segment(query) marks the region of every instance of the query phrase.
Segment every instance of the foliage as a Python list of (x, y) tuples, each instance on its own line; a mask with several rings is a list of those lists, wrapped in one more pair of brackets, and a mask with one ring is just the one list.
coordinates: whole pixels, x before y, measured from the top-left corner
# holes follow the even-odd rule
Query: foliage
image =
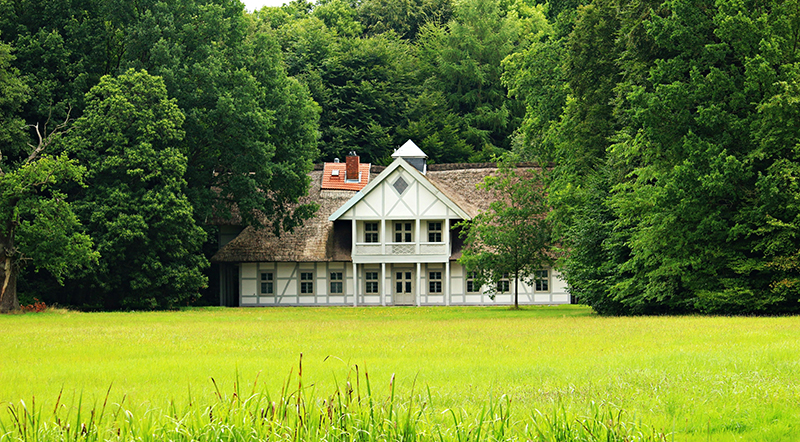
[(67, 121), (53, 128), (34, 126), (38, 139), (37, 146), (20, 147), (20, 140), (24, 139), (22, 121), (17, 112), (28, 97), (28, 88), (19, 77), (19, 72), (8, 64), (12, 59), (9, 46), (0, 42), (0, 144), (0, 236), (0, 312), (20, 309), (16, 288), (19, 271), (25, 264), (30, 263), (36, 271), (43, 269), (49, 271), (59, 283), (71, 271), (81, 267), (97, 259), (89, 236), (83, 233), (81, 225), (60, 188), (65, 183), (83, 184), (85, 169), (64, 155), (55, 156), (48, 150), (66, 127)]
[(525, 157), (556, 162), (549, 191), (558, 233), (569, 253), (563, 268), (574, 294), (603, 313), (661, 313), (668, 312), (757, 313), (797, 311), (800, 307), (795, 289), (797, 239), (793, 209), (795, 146), (798, 141), (795, 103), (797, 2), (693, 2), (681, 0), (632, 2), (595, 0), (570, 14), (564, 11), (557, 16), (552, 37), (545, 35), (506, 60), (505, 80), (512, 92), (527, 103), (521, 152)]
[(99, 265), (77, 283), (79, 290), (96, 292), (105, 307), (122, 307), (132, 309), (173, 307), (192, 300), (207, 281), (201, 271), (208, 263), (199, 252), (206, 235), (194, 222), (191, 206), (185, 193), (186, 183), (183, 177), (187, 166), (186, 156), (177, 147), (183, 136), (183, 116), (174, 100), (168, 99), (163, 81), (144, 72), (131, 70), (118, 77), (104, 77), (86, 96), (87, 107), (82, 117), (75, 122), (73, 130), (64, 138), (65, 149), (87, 167), (87, 181), (92, 185), (76, 191), (76, 210), (91, 231), (101, 256)]
[(536, 170), (517, 170), (513, 156), (505, 159), (498, 165), (497, 175), (487, 176), (479, 187), (490, 194), (492, 199), (489, 210), (480, 213), (470, 220), (464, 221), (455, 226), (463, 228), (461, 236), (465, 238), (462, 255), (459, 260), (478, 286), (488, 285), (493, 292), (499, 280), (509, 278), (514, 278), (514, 308), (518, 308), (518, 283), (521, 278), (533, 287), (536, 271), (552, 265), (554, 260), (550, 225), (547, 219), (548, 208), (542, 177)]

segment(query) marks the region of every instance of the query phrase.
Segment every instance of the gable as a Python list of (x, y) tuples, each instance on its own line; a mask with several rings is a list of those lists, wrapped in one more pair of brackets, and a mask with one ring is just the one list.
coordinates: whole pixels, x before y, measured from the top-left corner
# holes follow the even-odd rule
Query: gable
[(434, 219), (451, 218), (470, 219), (469, 215), (435, 186), (423, 175), (403, 159), (398, 158), (367, 186), (332, 215), (328, 220), (345, 219)]

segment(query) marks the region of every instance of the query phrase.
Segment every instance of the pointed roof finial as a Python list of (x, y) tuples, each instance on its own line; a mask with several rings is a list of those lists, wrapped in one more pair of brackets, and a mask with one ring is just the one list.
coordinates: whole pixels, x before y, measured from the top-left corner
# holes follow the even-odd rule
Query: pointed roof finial
[(393, 158), (397, 158), (401, 157), (406, 158), (426, 158), (428, 157), (413, 141), (409, 140), (399, 148), (391, 155)]

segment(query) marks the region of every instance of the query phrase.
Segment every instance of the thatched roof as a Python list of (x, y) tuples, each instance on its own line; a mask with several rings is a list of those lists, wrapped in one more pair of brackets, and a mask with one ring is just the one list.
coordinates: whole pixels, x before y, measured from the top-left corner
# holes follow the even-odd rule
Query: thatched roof
[(301, 203), (315, 202), (320, 206), (316, 215), (290, 233), (285, 232), (276, 238), (270, 225), (260, 229), (250, 226), (244, 229), (240, 235), (220, 249), (210, 260), (217, 262), (304, 262), (350, 260), (350, 244), (348, 239), (345, 247), (341, 240), (336, 241), (333, 223), (327, 221), (327, 217), (352, 197), (357, 192), (344, 190), (321, 190), (323, 170), (315, 170), (310, 173), (312, 181), (308, 195), (301, 199)]
[[(259, 229), (248, 227), (235, 239), (220, 249), (211, 259), (216, 262), (305, 262), (350, 261), (352, 231), (349, 221), (329, 222), (328, 218), (357, 192), (341, 190), (321, 190), (323, 167), (316, 167), (310, 174), (312, 181), (308, 196), (302, 202), (316, 202), (320, 207), (315, 216), (291, 233), (284, 233), (279, 237), (274, 236), (270, 227)], [(492, 163), (475, 164), (442, 164), (429, 166), (425, 176), (432, 184), (466, 212), (471, 217), (483, 210), (488, 210), (492, 196), (488, 193), (476, 187), (484, 178), (496, 172), (496, 166)], [(372, 165), (370, 179), (374, 180), (384, 168)], [(454, 259), (461, 249), (454, 243)], [(521, 164), (521, 168), (532, 168), (531, 164)]]

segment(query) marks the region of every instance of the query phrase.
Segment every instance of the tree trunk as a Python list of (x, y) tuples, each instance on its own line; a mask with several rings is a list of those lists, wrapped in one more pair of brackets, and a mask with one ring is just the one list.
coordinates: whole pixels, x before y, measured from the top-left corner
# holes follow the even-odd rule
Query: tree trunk
[(518, 298), (518, 272), (514, 272), (514, 309), (517, 310), (519, 309)]
[(18, 266), (14, 262), (12, 254), (14, 249), (13, 238), (13, 233), (7, 236), (0, 234), (0, 313), (5, 313), (20, 309), (16, 288), (18, 272)]

